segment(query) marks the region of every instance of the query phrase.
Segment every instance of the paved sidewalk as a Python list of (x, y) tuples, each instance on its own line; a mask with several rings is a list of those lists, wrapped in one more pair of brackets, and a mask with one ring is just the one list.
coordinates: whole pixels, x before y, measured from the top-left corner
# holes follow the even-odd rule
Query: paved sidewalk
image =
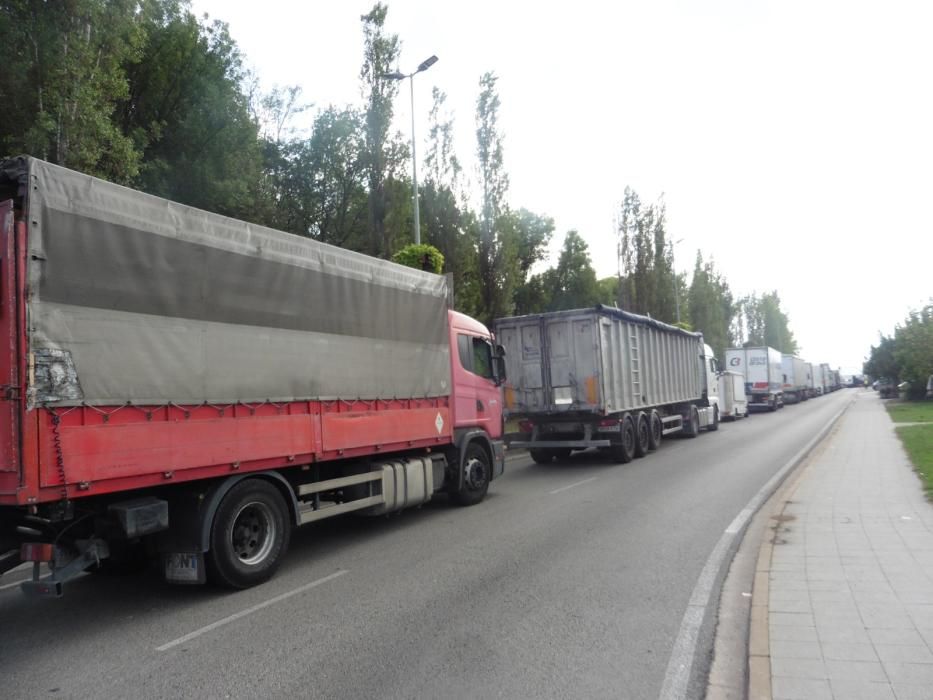
[(877, 393), (859, 390), (855, 401), (790, 489), (783, 510), (772, 519), (775, 524), (760, 552), (753, 599), (750, 647), (750, 697), (755, 698), (860, 700), (933, 700), (933, 506), (927, 501)]

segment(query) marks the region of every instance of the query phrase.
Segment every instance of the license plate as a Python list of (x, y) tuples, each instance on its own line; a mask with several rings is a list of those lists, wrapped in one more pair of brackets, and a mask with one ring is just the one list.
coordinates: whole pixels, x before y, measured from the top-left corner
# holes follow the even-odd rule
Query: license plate
[(175, 553), (165, 555), (164, 577), (166, 581), (172, 583), (192, 584), (203, 583), (205, 579), (202, 554)]

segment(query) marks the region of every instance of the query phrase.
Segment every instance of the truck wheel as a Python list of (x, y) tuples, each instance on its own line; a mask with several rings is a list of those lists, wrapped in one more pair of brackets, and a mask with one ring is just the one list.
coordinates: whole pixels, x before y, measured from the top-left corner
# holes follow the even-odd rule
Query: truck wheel
[(718, 406), (714, 406), (713, 422), (708, 426), (708, 431), (715, 431), (719, 429), (720, 418)]
[(555, 458), (559, 461), (567, 460), (570, 456), (572, 452), (572, 448), (559, 448), (552, 450)]
[(462, 506), (469, 506), (474, 505), (482, 501), (488, 490), (491, 472), (489, 459), (485, 450), (474, 441), (467, 447), (463, 467), (463, 486), (453, 494), (453, 499), (456, 504)]
[(684, 435), (689, 438), (694, 438), (698, 436), (699, 432), (699, 414), (696, 406), (691, 406), (689, 412), (689, 419), (685, 425), (683, 431)]
[(768, 410), (771, 412), (775, 412), (777, 409), (777, 402), (776, 398), (772, 398), (769, 402), (768, 406)]
[(618, 463), (628, 463), (634, 458), (636, 442), (636, 432), (634, 422), (630, 415), (626, 415), (622, 421), (621, 426), (620, 442), (612, 447), (612, 452), (613, 460)]
[(658, 449), (661, 445), (663, 434), (663, 424), (657, 411), (652, 411), (649, 420), (649, 449), (653, 451)]
[(212, 583), (228, 588), (243, 589), (266, 581), (275, 573), (288, 547), (291, 531), (286, 502), (276, 487), (260, 479), (247, 479), (236, 484), (221, 501), (211, 525), (210, 548), (206, 556), (208, 575)]
[(639, 412), (635, 420), (635, 430), (636, 434), (635, 449), (635, 457), (644, 457), (648, 452), (650, 448), (650, 422), (646, 412)]
[(549, 464), (553, 461), (554, 455), (551, 450), (539, 448), (538, 449), (532, 448), (528, 450), (533, 461), (538, 464)]

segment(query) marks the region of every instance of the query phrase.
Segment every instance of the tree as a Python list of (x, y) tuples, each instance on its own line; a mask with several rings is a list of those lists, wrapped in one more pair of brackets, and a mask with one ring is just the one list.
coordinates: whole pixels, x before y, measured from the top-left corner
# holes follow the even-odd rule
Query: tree
[(619, 262), (618, 302), (620, 307), (669, 322), (675, 321), (678, 301), (679, 283), (673, 269), (673, 258), (671, 246), (667, 243), (666, 226), (666, 206), (662, 197), (656, 203), (644, 208), (637, 193), (630, 187), (625, 188), (618, 227), (617, 251)]
[(432, 272), (439, 275), (442, 272), (444, 264), (444, 258), (440, 251), (433, 246), (426, 244), (411, 244), (406, 246), (393, 255), (392, 260), (397, 263), (417, 269)]
[(887, 337), (880, 333), (880, 341), (878, 346), (872, 346), (869, 359), (863, 364), (863, 372), (875, 379), (885, 378), (891, 380), (896, 384), (900, 382), (900, 370), (895, 355), (896, 343), (895, 336)]
[(500, 220), (507, 210), (505, 196), (510, 182), (503, 166), (502, 136), (499, 131), (498, 120), (500, 101), (496, 87), (497, 77), (488, 71), (480, 80), (481, 91), (477, 101), (476, 121), (477, 151), (480, 183), (482, 188), (482, 207), (478, 248), (478, 265), (481, 290), (482, 314), (487, 321), (510, 314), (513, 303), (512, 297), (516, 284), (515, 264), (518, 253), (518, 243), (513, 239), (511, 247), (499, 232)]
[(909, 394), (910, 398), (918, 399), (924, 396), (928, 379), (933, 373), (933, 301), (918, 311), (912, 311), (903, 324), (895, 330), (894, 358), (898, 368), (898, 379), (910, 383)]
[(360, 74), (366, 100), (365, 123), (366, 169), (368, 184), (368, 220), (370, 239), (368, 253), (378, 257), (387, 257), (392, 252), (392, 240), (386, 225), (387, 208), (385, 182), (387, 175), (393, 172), (398, 162), (398, 149), (391, 147), (389, 135), (393, 114), (393, 103), (398, 91), (397, 81), (383, 77), (392, 71), (399, 55), (400, 47), (397, 34), (385, 34), (384, 25), (388, 10), (387, 5), (377, 2), (369, 13), (361, 16), (364, 38), (364, 59)]
[(0, 75), (0, 99), (4, 106), (4, 129), (0, 141), (0, 150), (5, 154), (25, 153), (77, 170), (124, 183), (130, 182), (137, 173), (140, 165), (140, 152), (129, 135), (119, 129), (113, 118), (118, 103), (126, 98), (129, 89), (125, 66), (138, 63), (145, 36), (136, 14), (138, 3), (133, 0), (72, 0), (68, 2), (34, 2), (27, 0), (9, 0), (0, 7), (0, 42), (5, 47), (4, 68)]
[(144, 156), (135, 185), (151, 193), (218, 213), (251, 220), (261, 219), (263, 209), (260, 205), (263, 179), (263, 153), (259, 139), (259, 127), (252, 115), (248, 96), (242, 90), (245, 74), (240, 53), (225, 24), (217, 21), (202, 24), (181, 2), (167, 0), (144, 2), (139, 20), (147, 38), (140, 60), (126, 67), (130, 93), (119, 104), (115, 117), (122, 131), (131, 136)]
[(551, 310), (565, 310), (593, 306), (600, 302), (600, 291), (586, 243), (576, 230), (572, 230), (567, 233), (554, 277), (555, 286), (552, 290)]
[(786, 314), (781, 310), (779, 297), (776, 290), (759, 296), (753, 294), (743, 298), (741, 302), (742, 311), (745, 318), (747, 337), (744, 346), (759, 346), (764, 345), (772, 347), (784, 353), (792, 354), (797, 352), (797, 344), (789, 327), (789, 320)]
[(723, 358), (727, 347), (732, 346), (734, 341), (731, 330), (735, 309), (733, 297), (726, 281), (716, 270), (713, 261), (704, 262), (701, 252), (698, 250), (693, 276), (688, 295), (688, 307), (690, 324), (694, 329), (703, 333), (705, 341), (712, 347), (716, 356)]

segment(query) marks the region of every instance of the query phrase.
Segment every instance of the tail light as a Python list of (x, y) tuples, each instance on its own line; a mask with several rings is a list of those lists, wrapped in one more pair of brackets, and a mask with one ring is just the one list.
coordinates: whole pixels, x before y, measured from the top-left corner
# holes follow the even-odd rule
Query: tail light
[(618, 419), (610, 418), (604, 418), (599, 421), (598, 427), (612, 427), (618, 425), (619, 423)]
[(533, 422), (526, 420), (521, 420), (518, 425), (520, 432), (525, 433), (529, 433), (533, 432), (534, 426)]

